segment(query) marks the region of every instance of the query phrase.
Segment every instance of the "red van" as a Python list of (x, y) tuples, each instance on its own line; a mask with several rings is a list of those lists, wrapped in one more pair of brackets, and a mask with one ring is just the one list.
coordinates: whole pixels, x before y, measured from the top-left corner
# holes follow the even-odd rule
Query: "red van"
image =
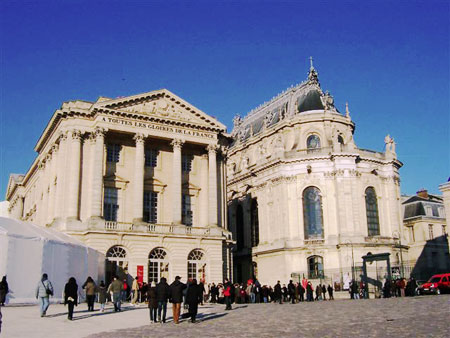
[(423, 294), (434, 294), (449, 293), (450, 291), (450, 273), (446, 273), (444, 274), (438, 274), (434, 275), (425, 283), (421, 285), (418, 289), (418, 294), (422, 295)]

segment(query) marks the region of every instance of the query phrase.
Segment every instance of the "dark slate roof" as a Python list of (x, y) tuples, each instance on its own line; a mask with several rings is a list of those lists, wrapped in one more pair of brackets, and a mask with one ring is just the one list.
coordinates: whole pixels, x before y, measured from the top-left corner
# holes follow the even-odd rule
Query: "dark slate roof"
[(312, 89), (308, 91), (302, 95), (297, 99), (298, 108), (298, 112), (300, 113), (313, 110), (319, 110), (324, 109), (324, 107), (321, 100), (321, 94), (317, 89), (313, 88)]

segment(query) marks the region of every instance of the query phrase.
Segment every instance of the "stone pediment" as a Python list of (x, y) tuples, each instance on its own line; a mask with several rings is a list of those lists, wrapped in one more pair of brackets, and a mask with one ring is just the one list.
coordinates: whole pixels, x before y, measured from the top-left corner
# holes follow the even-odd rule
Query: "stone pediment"
[(208, 115), (169, 91), (165, 89), (132, 96), (106, 100), (103, 98), (93, 105), (93, 109), (102, 110), (113, 110), (117, 112), (121, 112), (131, 114), (136, 114), (163, 119), (173, 122), (193, 124), (211, 128), (226, 130), (226, 127), (214, 118)]

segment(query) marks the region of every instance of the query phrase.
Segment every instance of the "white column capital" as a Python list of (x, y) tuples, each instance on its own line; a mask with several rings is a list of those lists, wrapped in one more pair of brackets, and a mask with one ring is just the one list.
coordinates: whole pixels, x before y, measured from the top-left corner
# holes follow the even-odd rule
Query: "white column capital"
[(145, 141), (146, 136), (144, 134), (140, 133), (136, 133), (133, 137), (133, 138), (136, 142), (136, 144), (140, 143), (144, 143)]
[(74, 129), (70, 131), (71, 138), (74, 140), (81, 140), (82, 134), (82, 132), (80, 130)]
[(66, 140), (68, 135), (68, 131), (63, 131), (59, 134), (58, 139), (61, 141), (59, 142), (64, 141)]
[(52, 145), (51, 149), (51, 153), (53, 154), (57, 152), (59, 148), (59, 144), (56, 143)]
[(206, 149), (207, 149), (208, 153), (217, 153), (218, 149), (219, 151), (219, 146), (216, 144), (209, 144)]
[(185, 142), (184, 140), (180, 139), (173, 139), (170, 144), (172, 145), (174, 149), (181, 149), (181, 148)]
[(108, 129), (100, 127), (96, 127), (92, 133), (91, 135), (96, 139), (100, 137), (100, 138), (104, 138), (106, 133), (108, 130)]

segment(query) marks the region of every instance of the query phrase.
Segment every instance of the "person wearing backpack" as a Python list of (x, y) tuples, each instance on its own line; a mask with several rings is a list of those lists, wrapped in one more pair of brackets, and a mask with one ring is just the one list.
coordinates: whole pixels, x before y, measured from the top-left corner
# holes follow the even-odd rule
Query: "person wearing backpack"
[(53, 287), (51, 283), (48, 279), (48, 276), (45, 272), (42, 276), (41, 280), (38, 282), (36, 290), (36, 297), (39, 301), (40, 307), (40, 312), (41, 318), (45, 316), (49, 306), (49, 297), (53, 295)]

